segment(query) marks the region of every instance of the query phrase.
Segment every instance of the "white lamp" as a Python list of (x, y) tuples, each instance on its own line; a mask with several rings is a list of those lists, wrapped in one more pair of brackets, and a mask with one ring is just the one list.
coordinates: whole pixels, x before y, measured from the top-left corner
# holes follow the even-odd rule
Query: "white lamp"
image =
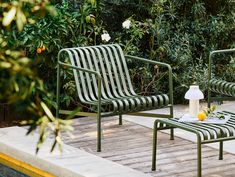
[(188, 91), (187, 91), (185, 95), (185, 99), (188, 99), (189, 101), (189, 112), (190, 116), (197, 117), (197, 115), (199, 111), (199, 100), (204, 98), (204, 96), (200, 89), (199, 90), (199, 86), (195, 85), (192, 85)]

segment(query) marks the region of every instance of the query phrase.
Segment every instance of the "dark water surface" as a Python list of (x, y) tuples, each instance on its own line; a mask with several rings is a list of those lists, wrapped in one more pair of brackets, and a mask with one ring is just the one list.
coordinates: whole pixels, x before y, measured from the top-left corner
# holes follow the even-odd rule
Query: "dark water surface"
[(15, 170), (0, 163), (0, 177), (29, 177), (29, 176), (19, 172)]

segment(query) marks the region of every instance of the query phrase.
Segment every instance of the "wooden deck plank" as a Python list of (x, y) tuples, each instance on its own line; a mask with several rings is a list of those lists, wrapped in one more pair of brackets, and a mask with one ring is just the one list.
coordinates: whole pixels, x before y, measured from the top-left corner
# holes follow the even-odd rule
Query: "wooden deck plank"
[[(152, 130), (148, 128), (126, 121), (124, 121), (124, 125), (119, 126), (117, 118), (105, 118), (102, 122), (103, 129), (102, 152), (96, 152), (96, 119), (87, 117), (87, 118), (74, 119), (75, 135), (75, 139), (64, 138), (65, 143), (78, 148), (115, 162), (157, 177), (171, 177), (175, 176), (184, 177), (191, 177), (196, 176), (197, 172), (196, 151), (196, 144), (186, 140), (176, 137), (174, 141), (169, 140), (169, 135), (165, 133), (159, 132), (158, 137), (157, 171), (153, 172), (151, 170), (152, 140)], [(227, 153), (224, 153), (224, 160), (218, 160), (218, 150), (203, 145), (202, 152), (203, 159), (202, 160), (203, 176), (208, 177), (235, 177), (235, 155)]]

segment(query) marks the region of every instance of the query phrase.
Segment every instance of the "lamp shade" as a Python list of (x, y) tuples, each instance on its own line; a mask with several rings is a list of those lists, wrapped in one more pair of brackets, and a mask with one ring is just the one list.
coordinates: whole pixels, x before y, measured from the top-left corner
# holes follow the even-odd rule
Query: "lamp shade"
[(190, 86), (190, 89), (186, 92), (185, 97), (185, 99), (193, 100), (197, 100), (205, 98), (204, 97), (204, 96), (200, 89), (199, 90), (199, 86), (195, 85)]

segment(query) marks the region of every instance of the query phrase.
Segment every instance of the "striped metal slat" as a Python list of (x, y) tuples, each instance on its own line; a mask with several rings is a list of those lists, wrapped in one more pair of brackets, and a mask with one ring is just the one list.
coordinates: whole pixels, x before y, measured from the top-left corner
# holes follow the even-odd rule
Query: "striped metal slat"
[(235, 134), (235, 114), (230, 112), (225, 111), (221, 112), (226, 115), (231, 115), (231, 117), (226, 124), (219, 124), (221, 125), (215, 124), (207, 124), (199, 123), (201, 124), (195, 123), (189, 123), (181, 122), (177, 121), (179, 120), (178, 118), (164, 119), (163, 123), (159, 123), (158, 126), (159, 129), (163, 128), (165, 126), (162, 124), (166, 123), (165, 124), (177, 125), (179, 127), (185, 127), (191, 130), (193, 131), (191, 132), (197, 132), (200, 134), (202, 141), (207, 140), (217, 140), (221, 138), (226, 138), (233, 137)]
[[(169, 97), (165, 94), (149, 96), (141, 96), (135, 93), (131, 81), (125, 57), (123, 52), (120, 46), (116, 44), (106, 45), (84, 47), (72, 48), (63, 49), (67, 54), (72, 65), (99, 72), (103, 78), (101, 88), (101, 105), (112, 105), (112, 111), (118, 113), (126, 113), (136, 111), (149, 110), (166, 106), (168, 106), (169, 102)], [(97, 105), (98, 99), (98, 94), (97, 81), (94, 75), (73, 69), (74, 77), (77, 89), (78, 96), (81, 102), (87, 104), (93, 105)]]
[(223, 80), (211, 79), (209, 83), (209, 89), (214, 92), (219, 93), (221, 93), (228, 96), (235, 96), (235, 83), (224, 81)]

